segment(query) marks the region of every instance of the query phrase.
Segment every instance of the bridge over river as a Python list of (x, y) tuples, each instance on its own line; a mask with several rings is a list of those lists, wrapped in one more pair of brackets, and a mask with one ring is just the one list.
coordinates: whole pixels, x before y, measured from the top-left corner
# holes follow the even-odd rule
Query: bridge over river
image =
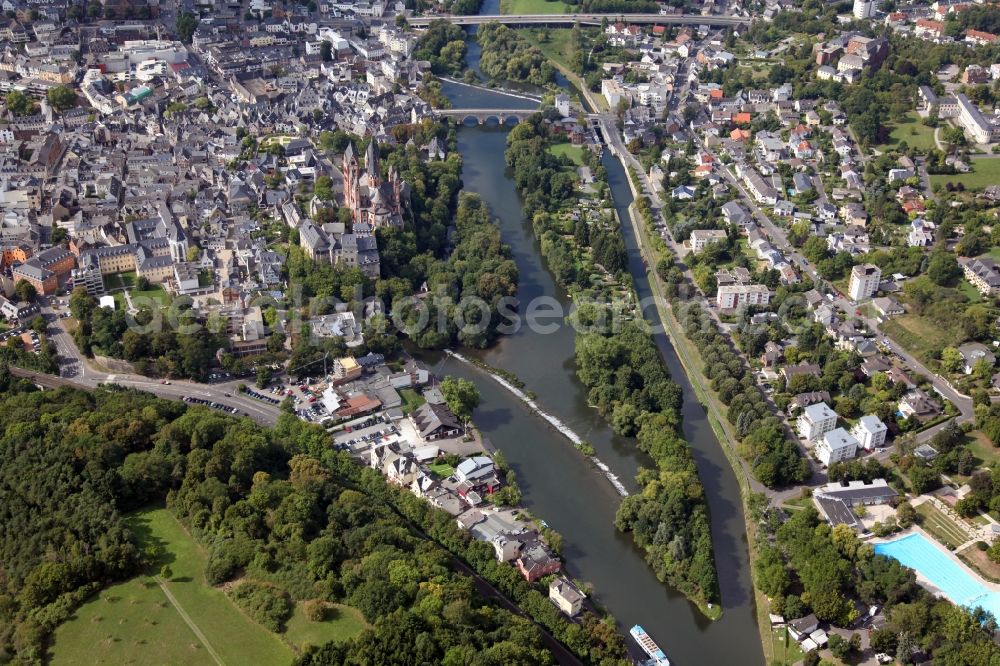
[(494, 22), (514, 26), (547, 25), (570, 25), (577, 23), (584, 25), (599, 25), (604, 21), (640, 24), (684, 25), (723, 27), (749, 24), (752, 20), (748, 17), (720, 15), (707, 16), (686, 14), (672, 15), (663, 15), (656, 13), (624, 14), (618, 13), (580, 13), (578, 14), (505, 14), (464, 16), (448, 15), (415, 16), (407, 18), (409, 25), (415, 27), (425, 27), (435, 20), (446, 20), (457, 25), (472, 26)]

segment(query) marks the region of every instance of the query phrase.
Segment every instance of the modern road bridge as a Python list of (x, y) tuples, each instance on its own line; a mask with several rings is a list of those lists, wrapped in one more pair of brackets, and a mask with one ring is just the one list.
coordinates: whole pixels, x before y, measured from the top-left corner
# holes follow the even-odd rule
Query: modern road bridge
[(600, 25), (603, 20), (611, 22), (624, 22), (636, 24), (689, 25), (706, 25), (716, 27), (723, 27), (749, 24), (752, 20), (746, 17), (721, 15), (717, 16), (687, 15), (635, 14), (607, 13), (581, 13), (579, 14), (522, 14), (461, 16), (453, 15), (416, 16), (407, 18), (409, 25), (416, 27), (425, 27), (435, 20), (446, 20), (457, 25), (477, 25), (494, 22), (510, 25), (570, 25), (577, 23), (584, 25)]

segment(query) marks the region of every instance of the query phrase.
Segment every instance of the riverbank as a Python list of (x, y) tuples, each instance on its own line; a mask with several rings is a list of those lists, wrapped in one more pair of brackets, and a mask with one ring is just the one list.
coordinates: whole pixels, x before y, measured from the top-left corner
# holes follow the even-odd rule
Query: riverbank
[(555, 416), (542, 409), (531, 396), (523, 391), (487, 365), (477, 362), (451, 350), (445, 349), (444, 353), (458, 361), (478, 367), (491, 375), (493, 379), (521, 401), (535, 414), (547, 422), (557, 431), (565, 437), (595, 465), (609, 481), (618, 493), (624, 497), (629, 495), (628, 491), (617, 475), (614, 474), (608, 466), (593, 454), (593, 448), (571, 428)]
[[(736, 663), (754, 666), (764, 663), (751, 606), (752, 601), (739, 487), (681, 365), (661, 334), (655, 336), (668, 370), (681, 386), (684, 440), (690, 444), (710, 508), (713, 549), (719, 570), (724, 611), (715, 621), (670, 584), (663, 584), (631, 536), (615, 529), (616, 512), (623, 500), (589, 459), (566, 444), (568, 440), (540, 418), (527, 418), (527, 406), (484, 372), (439, 353), (428, 359), (439, 371), (473, 380), (484, 398), (476, 416), (477, 428), (501, 451), (516, 473), (525, 506), (562, 534), (569, 575), (587, 584), (591, 598), (613, 614), (623, 632), (636, 623), (643, 626), (676, 664)], [(617, 475), (634, 498), (641, 491), (639, 481), (657, 467), (634, 440), (616, 434), (592, 404), (588, 390), (576, 379), (575, 332), (571, 326), (522, 326), (489, 349), (462, 349), (462, 354), (514, 372), (537, 397), (536, 402), (592, 444), (598, 457)], [(525, 304), (539, 298), (551, 299), (564, 314), (580, 304), (559, 286), (541, 255), (541, 245), (519, 205), (511, 171), (507, 170), (503, 157), (509, 128), (462, 126), (457, 129), (459, 149), (463, 159), (462, 186), (483, 196), (501, 222), (503, 240), (510, 245), (520, 274), (518, 300)], [(620, 164), (609, 155), (603, 160), (619, 220), (624, 220), (632, 196)], [(463, 98), (458, 108), (495, 108), (505, 97), (485, 89), (444, 83), (447, 92)], [(645, 273), (637, 259), (630, 225), (626, 221), (631, 283), (636, 283), (650, 303)], [(684, 486), (668, 480), (664, 486), (676, 490)]]
[[(737, 439), (725, 415), (725, 407), (705, 380), (704, 371), (705, 363), (692, 342), (688, 339), (669, 302), (663, 294), (663, 282), (654, 270), (662, 254), (651, 240), (644, 221), (633, 203), (630, 209), (630, 222), (640, 242), (640, 249), (649, 268), (647, 275), (655, 297), (655, 304), (665, 331), (701, 403), (706, 409), (709, 421), (740, 485), (751, 577), (754, 582), (753, 587), (757, 625), (765, 660), (768, 665), (774, 660), (775, 652), (768, 614), (769, 602), (757, 585), (754, 567), (758, 554), (756, 545), (758, 526), (751, 516), (750, 499), (752, 482), (736, 449)], [(627, 170), (630, 183), (635, 190), (631, 172)], [(674, 255), (669, 252), (669, 259), (675, 259)]]

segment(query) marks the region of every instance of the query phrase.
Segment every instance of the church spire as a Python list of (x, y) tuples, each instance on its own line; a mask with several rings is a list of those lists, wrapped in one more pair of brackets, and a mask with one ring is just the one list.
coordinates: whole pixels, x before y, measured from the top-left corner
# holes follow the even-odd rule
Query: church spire
[(365, 169), (369, 176), (369, 179), (373, 179), (376, 183), (379, 177), (378, 152), (375, 139), (372, 138), (367, 147), (365, 157)]

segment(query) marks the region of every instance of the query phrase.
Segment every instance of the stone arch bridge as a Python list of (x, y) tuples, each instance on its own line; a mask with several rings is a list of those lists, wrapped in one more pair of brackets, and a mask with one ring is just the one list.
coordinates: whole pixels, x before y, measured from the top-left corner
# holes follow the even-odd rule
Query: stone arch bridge
[(439, 117), (452, 119), (459, 123), (465, 123), (471, 119), (481, 125), (493, 120), (502, 125), (519, 123), (539, 111), (535, 109), (452, 109), (440, 109), (435, 112)]

